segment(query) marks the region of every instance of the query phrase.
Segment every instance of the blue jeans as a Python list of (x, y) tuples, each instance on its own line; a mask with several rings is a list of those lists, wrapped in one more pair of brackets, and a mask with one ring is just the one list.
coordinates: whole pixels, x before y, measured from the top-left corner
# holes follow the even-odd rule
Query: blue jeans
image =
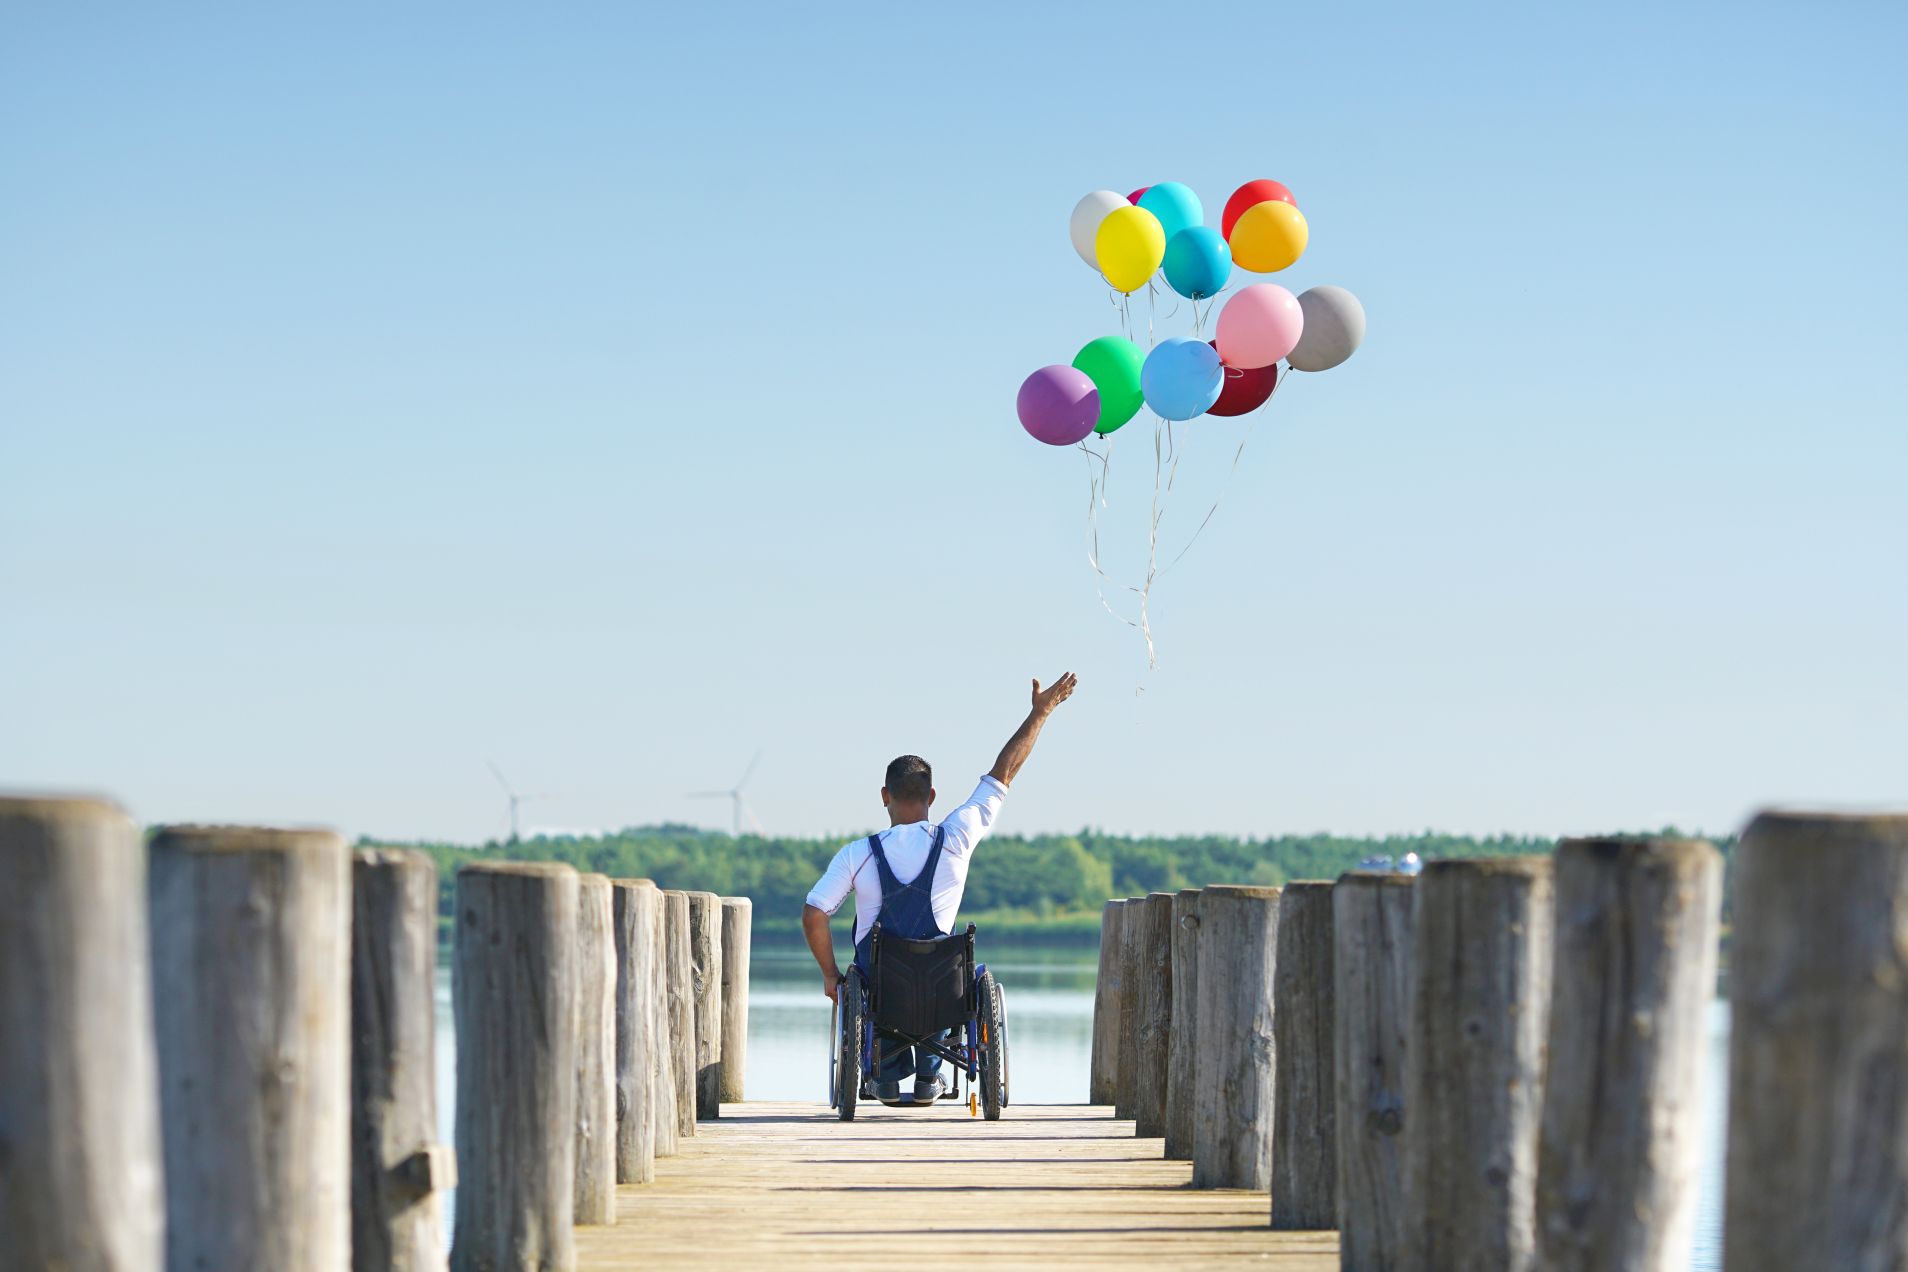
[[(881, 1052), (875, 1079), (881, 1083), (898, 1083), (911, 1076), (919, 1080), (930, 1081), (938, 1076), (943, 1062), (941, 1057), (925, 1047), (902, 1046), (881, 1038), (876, 1042)], [(945, 1044), (952, 1030), (932, 1036), (932, 1040)]]

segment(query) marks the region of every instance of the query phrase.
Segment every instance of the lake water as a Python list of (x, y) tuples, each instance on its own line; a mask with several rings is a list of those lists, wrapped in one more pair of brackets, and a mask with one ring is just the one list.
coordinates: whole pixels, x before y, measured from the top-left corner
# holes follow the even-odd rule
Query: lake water
[[(1014, 1099), (1026, 1103), (1080, 1103), (1086, 1100), (1091, 1038), (1092, 1002), (1097, 956), (1094, 946), (1017, 945), (999, 940), (983, 946), (984, 959), (1007, 991), (1013, 1050)], [(819, 975), (804, 947), (758, 939), (752, 952), (746, 1091), (750, 1099), (826, 1101), (829, 1003), (821, 993)], [(1711, 1005), (1704, 1107), (1703, 1152), (1691, 1269), (1720, 1268), (1724, 1134), (1729, 1020), (1727, 1004), (1719, 999)], [(443, 1144), (453, 1143), (455, 1052), (448, 968), (440, 965), (437, 998), (438, 1121)]]

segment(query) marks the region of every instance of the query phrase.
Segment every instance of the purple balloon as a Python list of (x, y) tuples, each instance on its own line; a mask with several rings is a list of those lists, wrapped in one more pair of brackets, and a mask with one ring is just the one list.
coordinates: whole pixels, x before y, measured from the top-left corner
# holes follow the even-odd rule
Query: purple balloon
[(1098, 390), (1086, 374), (1070, 366), (1050, 365), (1034, 372), (1022, 384), (1016, 401), (1019, 418), (1028, 433), (1041, 442), (1057, 446), (1070, 446), (1082, 440), (1092, 432), (1099, 416), (1100, 407)]

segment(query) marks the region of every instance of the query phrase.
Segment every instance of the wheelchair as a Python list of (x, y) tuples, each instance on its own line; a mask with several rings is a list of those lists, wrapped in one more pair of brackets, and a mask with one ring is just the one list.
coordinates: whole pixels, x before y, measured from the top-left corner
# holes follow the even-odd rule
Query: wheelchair
[[(964, 933), (923, 940), (903, 938), (876, 929), (870, 946), (870, 976), (853, 966), (841, 981), (831, 1019), (829, 1101), (842, 1121), (853, 1120), (858, 1099), (871, 1098), (880, 1058), (902, 1047), (926, 1048), (946, 1062), (952, 1078), (947, 1099), (959, 1101), (962, 1076), (969, 1081), (969, 1115), (983, 1114), (987, 1120), (997, 1120), (1009, 1102), (1008, 1030), (1004, 989), (984, 965), (975, 963), (975, 925), (969, 924)], [(946, 1040), (928, 1041), (947, 1029), (955, 1032)]]

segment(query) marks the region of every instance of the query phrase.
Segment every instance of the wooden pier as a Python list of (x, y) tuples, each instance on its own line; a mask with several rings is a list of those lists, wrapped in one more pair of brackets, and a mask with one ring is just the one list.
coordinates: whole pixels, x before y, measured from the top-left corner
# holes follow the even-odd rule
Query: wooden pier
[(934, 1266), (998, 1268), (1160, 1266), (1182, 1269), (1254, 1266), (1285, 1272), (1322, 1272), (1339, 1267), (1336, 1233), (1276, 1231), (1267, 1226), (1265, 1191), (1190, 1188), (1190, 1163), (1163, 1159), (1161, 1139), (1135, 1138), (1133, 1122), (1114, 1118), (1110, 1107), (1081, 1105), (1011, 1106), (997, 1123), (970, 1117), (964, 1102), (918, 1111), (864, 1105), (852, 1123), (841, 1123), (819, 1099), (813, 1102), (726, 1104), (719, 1121), (705, 1122), (674, 1158), (658, 1161), (655, 1181), (619, 1190), (616, 1226), (575, 1229), (577, 1269), (745, 1267), (814, 1268)]

